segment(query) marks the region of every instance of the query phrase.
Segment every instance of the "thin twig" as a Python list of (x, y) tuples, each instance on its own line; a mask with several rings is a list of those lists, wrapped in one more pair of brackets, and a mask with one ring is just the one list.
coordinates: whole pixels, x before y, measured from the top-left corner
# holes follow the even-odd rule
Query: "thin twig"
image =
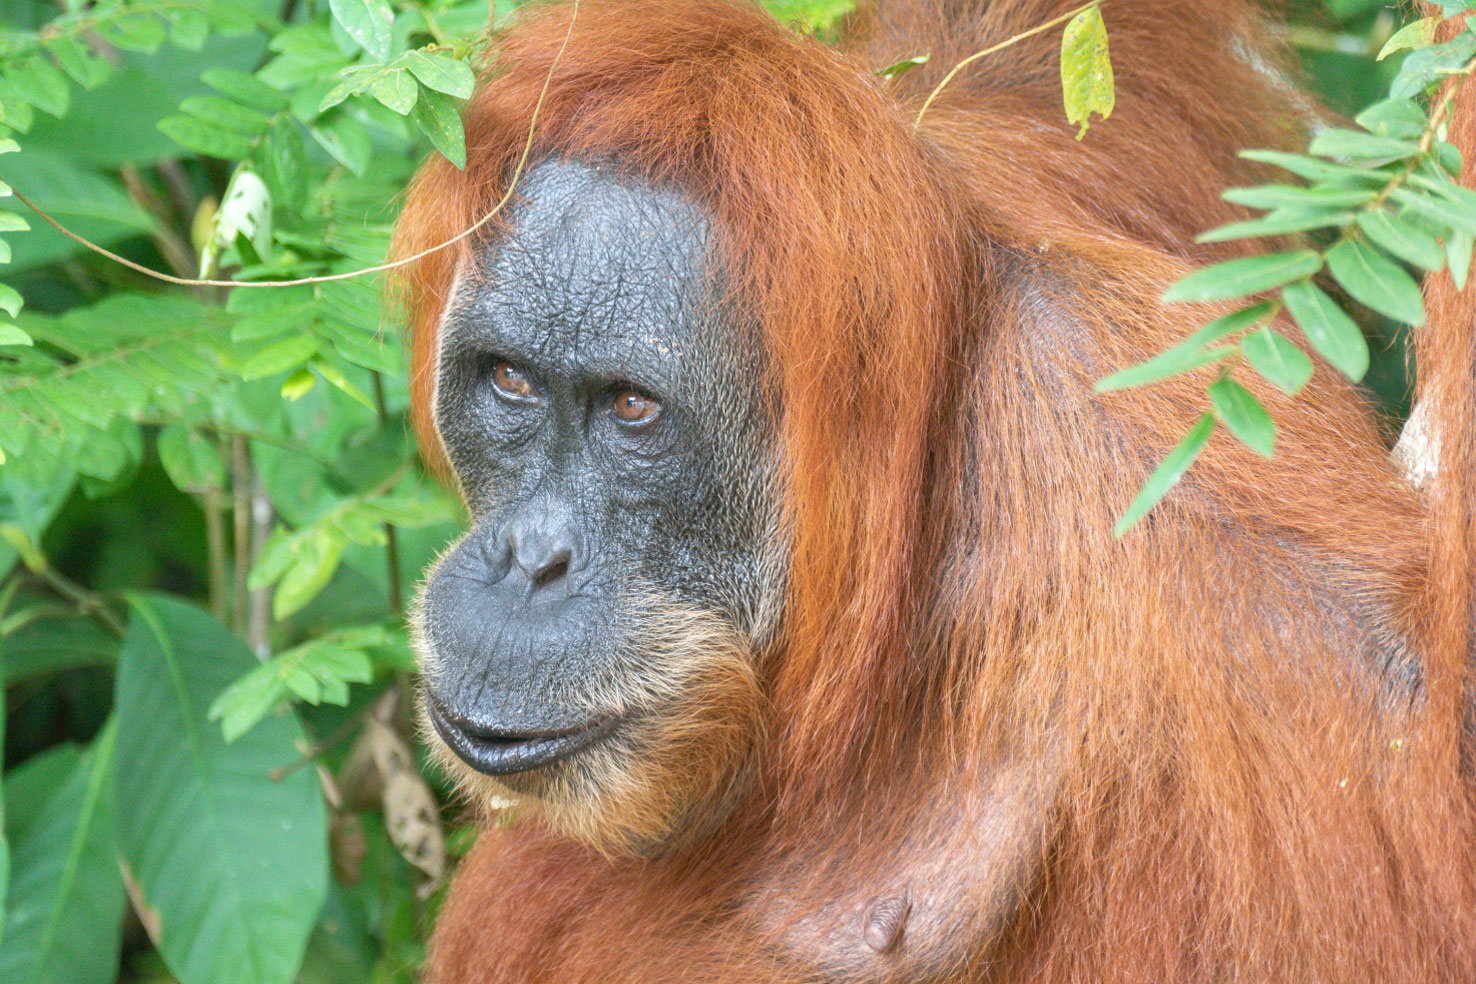
[(962, 69), (981, 59), (1071, 19), (1091, 8), (1101, 6), (1107, 0), (1091, 0), (1091, 1), (1048, 21), (969, 56), (955, 65), (931, 92), (920, 109), (914, 122), (914, 130), (920, 125), (923, 117), (941, 92)]
[(7, 181), (15, 197), (61, 234), (89, 250), (142, 275), (163, 282), (180, 286), (241, 288), (281, 288), (347, 280), (403, 267), (452, 246), (473, 235), (498, 215), (512, 197), (531, 154), (538, 121), (555, 71), (571, 39), (580, 3), (576, 0), (572, 5), (568, 31), (552, 63), (532, 112), (526, 141), (508, 187), (495, 206), (470, 227), (453, 237), (410, 256), (355, 270), (332, 274), (284, 280), (243, 281), (179, 277), (157, 271), (128, 259), (95, 243), (66, 227), (15, 188), (14, 183)]

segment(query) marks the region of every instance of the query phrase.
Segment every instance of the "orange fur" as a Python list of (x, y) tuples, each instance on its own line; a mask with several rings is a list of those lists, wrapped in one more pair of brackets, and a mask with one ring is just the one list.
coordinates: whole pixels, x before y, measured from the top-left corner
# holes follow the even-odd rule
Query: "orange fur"
[[(1444, 471), (1432, 508), (1393, 471), (1371, 409), (1325, 366), (1294, 402), (1245, 378), (1279, 420), (1282, 443), (1269, 463), (1218, 437), (1183, 483), (1139, 529), (1114, 543), (1110, 527), (1155, 463), (1204, 409), (1203, 377), (1098, 399), (1093, 380), (1183, 338), (1208, 312), (1158, 306), (1161, 289), (1193, 266), (1254, 245), (1194, 246), (1192, 234), (1238, 215), (1217, 192), (1255, 176), (1235, 150), (1295, 143), (1308, 110), (1279, 78), (1249, 3), (1220, 0), (1124, 0), (1104, 7), (1117, 71), (1117, 112), (1077, 143), (1060, 110), (1054, 34), (1022, 43), (964, 73), (913, 130), (921, 99), (957, 58), (1070, 8), (1068, 0), (881, 4), (855, 17), (847, 54), (789, 34), (756, 8), (728, 0), (585, 0), (534, 135), (533, 158), (597, 156), (682, 188), (711, 214), (739, 294), (752, 300), (778, 380), (795, 554), (781, 650), (763, 684), (770, 722), (751, 787), (718, 828), (665, 857), (616, 860), (539, 830), (488, 831), (461, 870), (434, 942), (429, 976), (436, 982), (871, 981), (1476, 981), (1476, 828), (1462, 692), (1469, 682), (1473, 550), (1472, 301), (1435, 285), (1422, 394), (1435, 403)], [(417, 177), (398, 234), (402, 255), (446, 239), (476, 220), (504, 190), (571, 11), (540, 4), (495, 39), (496, 63), (467, 109), (468, 169), (434, 160)], [(417, 427), (431, 457), (435, 330), (458, 257), (445, 250), (409, 270)], [(911, 905), (901, 944), (881, 955), (862, 944), (868, 914), (902, 897)], [(925, 51), (932, 62), (889, 83), (869, 69)], [(1473, 102), (1454, 121), (1459, 141), (1476, 137)]]

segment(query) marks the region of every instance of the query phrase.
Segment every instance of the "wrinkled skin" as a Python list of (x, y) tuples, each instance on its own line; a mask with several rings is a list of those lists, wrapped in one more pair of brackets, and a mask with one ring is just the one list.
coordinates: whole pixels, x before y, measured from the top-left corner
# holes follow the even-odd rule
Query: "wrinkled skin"
[[(658, 617), (672, 639), (705, 633), (742, 639), (746, 653), (758, 653), (771, 633), (783, 581), (772, 553), (780, 538), (773, 514), (773, 425), (763, 394), (761, 353), (716, 298), (706, 219), (681, 194), (627, 179), (599, 166), (552, 161), (527, 173), (507, 238), (477, 249), (474, 269), (462, 271), (442, 324), (434, 418), (472, 516), (472, 528), (432, 572), (422, 597), (419, 624), (426, 670), (426, 709), (435, 733), (468, 766), (516, 794), (547, 795), (560, 782), (566, 796), (594, 797), (620, 768), (613, 758), (643, 755), (662, 711), (656, 691), (685, 687), (702, 652), (655, 652), (647, 624)], [(623, 399), (649, 418), (625, 421), (615, 411)]]

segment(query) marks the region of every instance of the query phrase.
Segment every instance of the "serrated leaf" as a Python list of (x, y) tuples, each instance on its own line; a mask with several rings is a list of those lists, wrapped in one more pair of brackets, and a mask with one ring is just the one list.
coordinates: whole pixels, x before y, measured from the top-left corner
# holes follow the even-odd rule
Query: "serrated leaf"
[(405, 69), (396, 69), (376, 79), (370, 89), (371, 93), (379, 102), (400, 115), (408, 115), (415, 104), (419, 88), (415, 81)]
[(1227, 300), (1262, 292), (1313, 275), (1322, 268), (1322, 256), (1314, 250), (1298, 250), (1261, 256), (1245, 257), (1221, 262), (1195, 272), (1177, 282), (1164, 293), (1162, 299), (1165, 303)]
[(1354, 381), (1360, 381), (1368, 369), (1369, 355), (1367, 343), (1355, 322), (1326, 294), (1308, 280), (1286, 286), (1283, 291), (1283, 298), (1289, 311), (1316, 351), (1338, 370)]
[(289, 984), (295, 976), (327, 888), (326, 816), (316, 778), (310, 768), (274, 778), (273, 773), (298, 759), (302, 729), (292, 716), (272, 717), (229, 746), (206, 720), (206, 708), (221, 691), (259, 664), (242, 643), (205, 612), (165, 595), (136, 595), (129, 598), (132, 615), (120, 653), (114, 704), (118, 718), (117, 760), (127, 766), (116, 770), (118, 834), (123, 854), (135, 878), (143, 905), (157, 915), (157, 946), (171, 972), (182, 981), (216, 984)]
[(286, 109), (289, 103), (288, 96), (280, 90), (264, 82), (256, 76), (237, 69), (222, 67), (213, 67), (201, 73), (200, 79), (214, 89), (237, 102), (268, 113), (279, 112)]
[(1369, 246), (1356, 240), (1348, 239), (1335, 246), (1327, 255), (1328, 269), (1336, 280), (1355, 300), (1386, 316), (1417, 327), (1424, 323), (1424, 308), (1419, 286), (1405, 270)]
[(1221, 242), (1241, 239), (1279, 236), (1321, 228), (1339, 227), (1355, 220), (1354, 213), (1347, 211), (1328, 211), (1320, 209), (1288, 208), (1278, 208), (1257, 219), (1229, 223), (1197, 236), (1196, 241), (1202, 243)]
[(1251, 392), (1231, 378), (1225, 377), (1214, 382), (1208, 388), (1208, 393), (1218, 418), (1235, 437), (1262, 457), (1270, 459), (1274, 455), (1276, 427), (1268, 412)]
[(1265, 379), (1290, 397), (1302, 389), (1310, 379), (1313, 371), (1313, 365), (1309, 357), (1281, 334), (1267, 326), (1244, 337), (1240, 343), (1241, 352), (1250, 366)]
[(914, 68), (927, 63), (930, 59), (929, 53), (900, 60), (878, 70), (876, 74), (884, 78), (891, 79), (907, 72)]
[(1182, 478), (1206, 445), (1214, 430), (1215, 418), (1212, 413), (1205, 413), (1151, 475), (1115, 527), (1113, 533), (1114, 538), (1120, 538), (1148, 513)]
[(1401, 28), (1389, 37), (1376, 56), (1380, 62), (1393, 53), (1404, 50), (1428, 47), (1435, 39), (1436, 29), (1441, 21), (1440, 17), (1425, 17), (1414, 21)]
[(461, 118), (457, 107), (450, 97), (435, 91), (423, 90), (413, 110), (413, 117), (421, 130), (438, 150), (459, 169), (464, 169), (466, 162), (465, 138)]
[(1375, 188), (1343, 188), (1309, 187), (1279, 184), (1269, 184), (1260, 186), (1228, 189), (1221, 195), (1224, 200), (1251, 208), (1269, 210), (1285, 208), (1338, 210), (1359, 206), (1373, 199), (1376, 193)]
[(1431, 271), (1440, 269), (1445, 263), (1444, 250), (1435, 238), (1407, 221), (1382, 211), (1361, 211), (1357, 216), (1357, 224), (1370, 241), (1402, 260)]
[(1230, 348), (1207, 349), (1206, 347), (1248, 328), (1271, 313), (1274, 306), (1269, 302), (1262, 302), (1241, 309), (1211, 321), (1182, 342), (1143, 363), (1115, 373), (1099, 381), (1093, 389), (1099, 393), (1144, 385), (1197, 369), (1228, 357), (1234, 350)]
[(1115, 102), (1115, 89), (1106, 28), (1099, 7), (1094, 5), (1078, 14), (1068, 23), (1063, 33), (1060, 61), (1060, 71), (1064, 106), (1068, 122), (1081, 125), (1076, 138), (1081, 140), (1087, 131), (1091, 114), (1096, 112), (1105, 119), (1111, 116)]
[(225, 470), (223, 461), (215, 445), (197, 431), (180, 424), (172, 424), (161, 430), (157, 442), (161, 463), (173, 483), (181, 491), (192, 493), (223, 489), (225, 484)]
[(334, 21), (360, 46), (376, 61), (383, 62), (388, 60), (391, 54), (393, 37), (392, 28), (394, 15), (389, 3), (384, 0), (328, 0)]
[(185, 148), (195, 153), (225, 160), (237, 160), (250, 154), (253, 144), (251, 139), (231, 130), (186, 115), (176, 114), (158, 121), (158, 129)]
[(425, 87), (459, 99), (468, 99), (474, 90), (475, 78), (470, 66), (465, 62), (445, 55), (416, 50), (408, 52), (399, 60)]
[(116, 866), (117, 846), (114, 834), (114, 799), (111, 782), (116, 725), (109, 723), (80, 758), (66, 746), (31, 760), (6, 777), (6, 792), (13, 809), (8, 821), (12, 868), (5, 915), (4, 945), (0, 947), (0, 979), (35, 984), (109, 984), (116, 979), (125, 901), (123, 885)]
[(325, 587), (337, 569), (346, 543), (336, 531), (324, 528), (312, 530), (310, 535), (298, 541), (292, 564), (277, 583), (273, 598), (273, 616), (278, 621), (283, 621), (306, 605)]

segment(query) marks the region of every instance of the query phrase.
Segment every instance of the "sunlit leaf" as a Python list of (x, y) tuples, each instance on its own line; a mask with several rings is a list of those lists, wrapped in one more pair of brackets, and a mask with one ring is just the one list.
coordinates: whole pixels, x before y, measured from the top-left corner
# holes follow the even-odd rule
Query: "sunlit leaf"
[(1239, 258), (1221, 262), (1195, 272), (1177, 282), (1165, 292), (1162, 299), (1165, 303), (1210, 301), (1232, 299), (1265, 291), (1315, 274), (1322, 267), (1322, 256), (1314, 250), (1297, 250), (1273, 254)]
[(1208, 393), (1218, 418), (1237, 439), (1265, 458), (1272, 458), (1275, 449), (1276, 427), (1270, 416), (1255, 396), (1233, 379), (1226, 377), (1213, 382), (1208, 388)]
[(1336, 280), (1355, 300), (1386, 316), (1417, 327), (1424, 322), (1423, 302), (1419, 286), (1406, 271), (1371, 247), (1354, 239), (1347, 239), (1335, 246), (1326, 256), (1328, 269)]
[(1288, 309), (1316, 351), (1337, 369), (1355, 381), (1361, 380), (1368, 369), (1369, 355), (1367, 343), (1355, 322), (1326, 294), (1309, 281), (1302, 281), (1288, 286), (1281, 292)]
[(1100, 9), (1095, 5), (1078, 14), (1067, 24), (1062, 39), (1060, 69), (1064, 105), (1068, 122), (1081, 125), (1076, 139), (1081, 139), (1087, 131), (1091, 114), (1095, 112), (1105, 119), (1111, 116), (1115, 101), (1113, 71), (1108, 48), (1108, 36)]
[(1266, 380), (1290, 396), (1300, 391), (1310, 379), (1313, 371), (1313, 365), (1309, 357), (1290, 341), (1270, 327), (1265, 327), (1246, 336), (1240, 342), (1241, 351), (1249, 365)]
[(1205, 413), (1151, 475), (1114, 528), (1113, 538), (1121, 538), (1173, 489), (1204, 448), (1213, 433), (1216, 419), (1212, 413)]
[(1110, 375), (1096, 383), (1095, 391), (1101, 393), (1149, 384), (1221, 361), (1234, 352), (1231, 348), (1206, 348), (1215, 343), (1249, 328), (1272, 312), (1274, 306), (1269, 302), (1263, 302), (1239, 310), (1212, 321), (1172, 348), (1145, 362)]

